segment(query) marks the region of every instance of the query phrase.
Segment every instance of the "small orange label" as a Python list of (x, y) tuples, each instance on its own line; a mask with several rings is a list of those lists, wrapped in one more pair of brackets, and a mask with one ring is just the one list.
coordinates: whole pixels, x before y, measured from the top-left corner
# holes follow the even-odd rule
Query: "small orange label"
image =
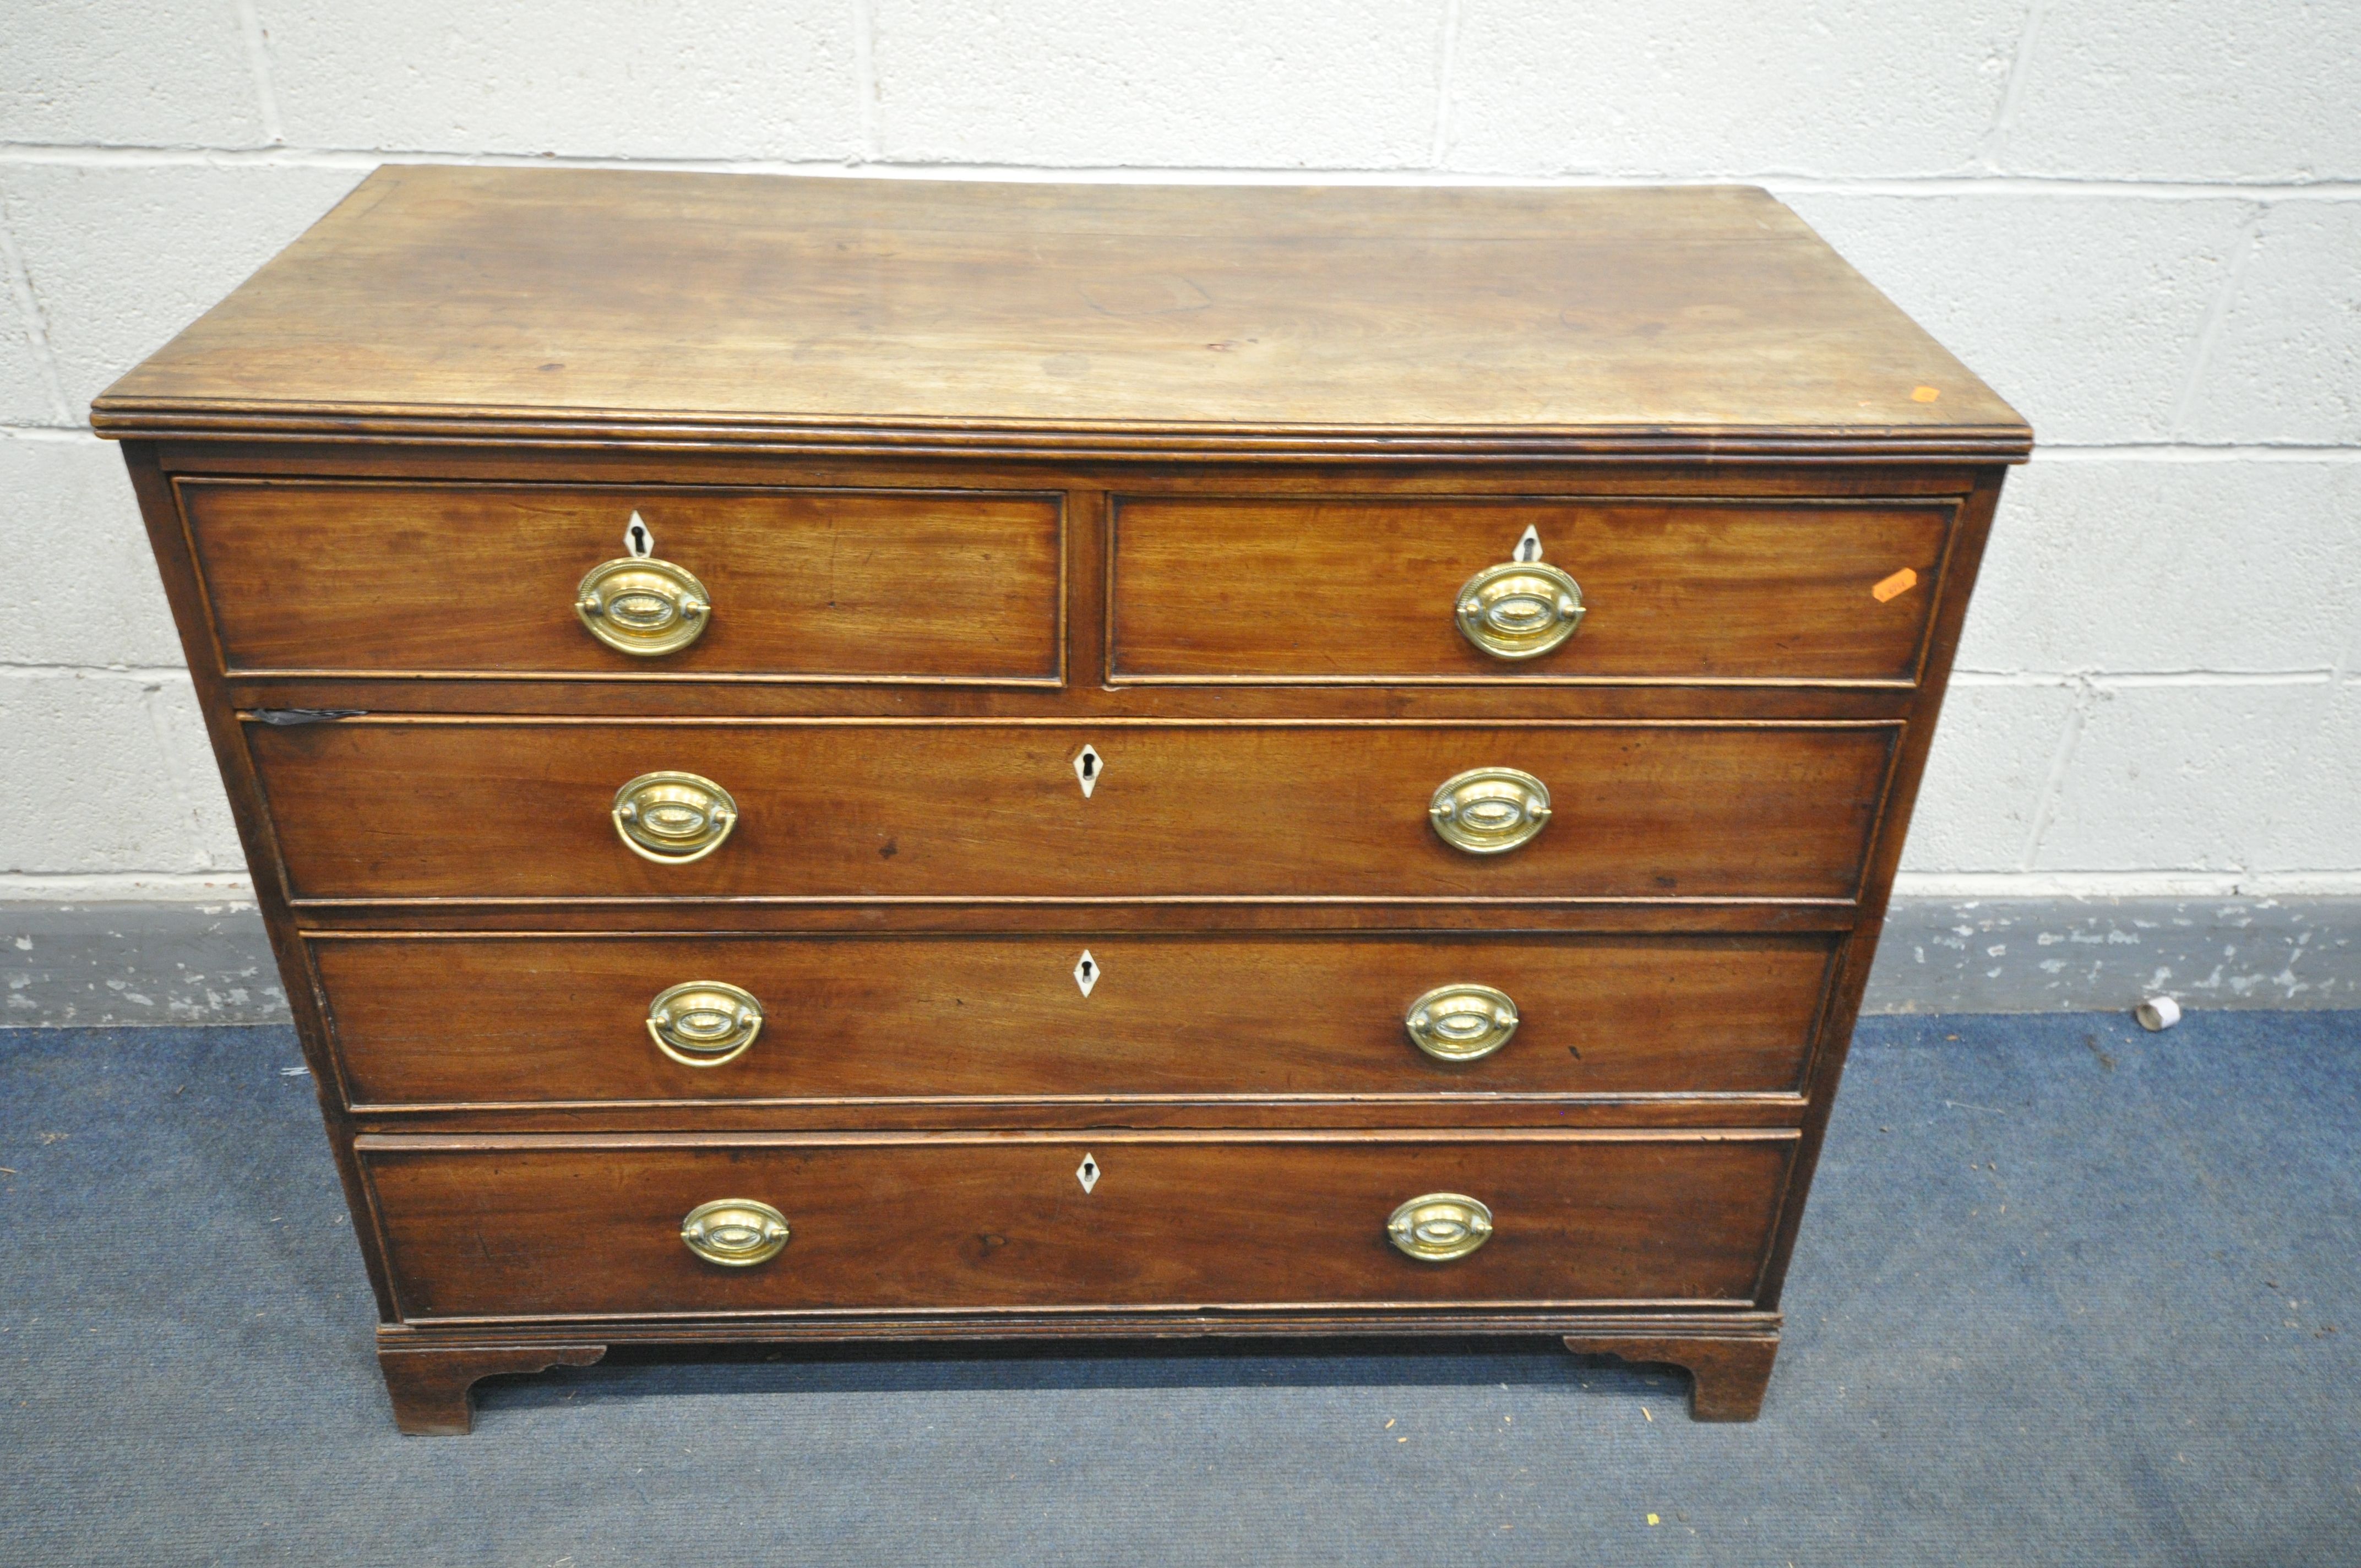
[(1913, 588), (1917, 583), (1917, 575), (1913, 568), (1905, 567), (1875, 584), (1871, 590), (1873, 598), (1880, 603), (1888, 602)]
[(1938, 400), (1940, 395), (1939, 389), (1930, 386), (1921, 385), (1914, 388), (1910, 395), (1913, 400), (1923, 403), (1930, 403)]

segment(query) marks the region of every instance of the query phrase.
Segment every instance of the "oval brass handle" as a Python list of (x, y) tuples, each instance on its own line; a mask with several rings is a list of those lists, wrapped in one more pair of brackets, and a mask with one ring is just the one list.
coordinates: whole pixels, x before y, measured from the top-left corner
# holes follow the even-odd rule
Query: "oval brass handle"
[(1473, 1197), (1451, 1193), (1432, 1193), (1410, 1200), (1393, 1212), (1387, 1223), (1388, 1238), (1396, 1248), (1411, 1258), (1428, 1262), (1448, 1262), (1472, 1254), (1490, 1238), (1494, 1229), (1491, 1211)]
[(657, 1047), (669, 1058), (693, 1068), (717, 1067), (737, 1058), (752, 1045), (765, 1019), (759, 1001), (741, 988), (718, 981), (693, 981), (669, 987), (653, 997), (648, 1009), (647, 1028)]
[(767, 1204), (747, 1199), (724, 1199), (698, 1205), (685, 1217), (680, 1233), (683, 1243), (701, 1259), (727, 1266), (750, 1266), (775, 1257), (789, 1241), (790, 1230), (784, 1214)]
[(1411, 1003), (1404, 1021), (1411, 1038), (1419, 1049), (1436, 1059), (1455, 1062), (1477, 1060), (1497, 1051), (1507, 1044), (1521, 1023), (1512, 1000), (1503, 992), (1483, 985), (1462, 983), (1441, 986), (1427, 992)]
[(658, 863), (686, 863), (705, 858), (728, 839), (739, 817), (738, 807), (728, 791), (709, 779), (684, 772), (658, 772), (642, 775), (622, 785), (614, 798), (611, 814), (618, 835), (634, 853)]
[(1458, 629), (1470, 643), (1498, 659), (1519, 660), (1533, 658), (1555, 649), (1574, 634), (1586, 613), (1581, 590), (1576, 581), (1560, 568), (1537, 562), (1510, 562), (1488, 567), (1469, 579), (1457, 595), (1455, 611)]
[(1472, 770), (1451, 777), (1435, 790), (1429, 815), (1438, 835), (1454, 847), (1475, 855), (1499, 853), (1524, 845), (1544, 828), (1552, 813), (1548, 788), (1534, 775), (1514, 769), (1494, 767)]
[(654, 557), (622, 557), (596, 565), (579, 582), (575, 608), (578, 618), (594, 637), (608, 647), (636, 657), (656, 657), (690, 645), (703, 633), (711, 618), (711, 599), (700, 581), (684, 567)]

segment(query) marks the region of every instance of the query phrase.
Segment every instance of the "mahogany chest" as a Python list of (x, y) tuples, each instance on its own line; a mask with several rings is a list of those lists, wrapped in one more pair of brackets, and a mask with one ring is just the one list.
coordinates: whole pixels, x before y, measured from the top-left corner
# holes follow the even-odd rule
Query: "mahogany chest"
[(390, 167), (93, 406), (95, 427), (123, 442), (310, 1063), (380, 1314), (380, 1363), (403, 1431), (466, 1431), (477, 1377), (593, 1360), (614, 1343), (1068, 1335), (1507, 1333), (1691, 1369), (1699, 1417), (1752, 1417), (1779, 1343), (1781, 1288), (2004, 468), (2029, 449), (2024, 422), (1762, 191), (1162, 188)]

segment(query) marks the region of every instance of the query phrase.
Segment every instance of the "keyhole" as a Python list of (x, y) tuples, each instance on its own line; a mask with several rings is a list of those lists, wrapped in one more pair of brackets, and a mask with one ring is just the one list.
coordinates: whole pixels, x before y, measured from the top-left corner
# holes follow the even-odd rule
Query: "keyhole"
[(1098, 767), (1098, 760), (1094, 754), (1086, 751), (1081, 760), (1082, 778), (1086, 781), (1094, 779)]
[(1532, 563), (1540, 561), (1543, 556), (1543, 546), (1536, 526), (1529, 525), (1521, 537), (1514, 550), (1513, 558), (1518, 563)]
[(1086, 982), (1093, 977), (1095, 970), (1095, 965), (1086, 957), (1082, 962), (1080, 967), (1082, 978)]
[(1100, 977), (1100, 968), (1090, 951), (1085, 948), (1071, 973), (1082, 995), (1086, 998), (1090, 996)]
[(625, 542), (628, 554), (635, 558), (646, 558), (653, 554), (653, 533), (635, 510), (631, 515), (625, 532)]
[(1103, 772), (1104, 762), (1093, 748), (1086, 744), (1073, 761), (1072, 765), (1082, 791), (1087, 800), (1091, 796)]

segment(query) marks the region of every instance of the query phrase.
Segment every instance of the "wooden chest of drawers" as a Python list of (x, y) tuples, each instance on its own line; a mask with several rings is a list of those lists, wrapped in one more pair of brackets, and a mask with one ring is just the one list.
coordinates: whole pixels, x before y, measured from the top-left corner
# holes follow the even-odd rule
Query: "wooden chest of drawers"
[(1752, 1417), (1777, 1348), (1780, 1289), (2002, 473), (2030, 444), (2017, 417), (1762, 192), (1053, 187), (413, 168), (386, 170), (94, 406), (96, 427), (123, 441), (297, 1017), (381, 1313), (380, 1360), (404, 1431), (465, 1431), (475, 1378), (594, 1359), (616, 1343), (1168, 1334), (1515, 1333), (1692, 1369), (1699, 1416)]

